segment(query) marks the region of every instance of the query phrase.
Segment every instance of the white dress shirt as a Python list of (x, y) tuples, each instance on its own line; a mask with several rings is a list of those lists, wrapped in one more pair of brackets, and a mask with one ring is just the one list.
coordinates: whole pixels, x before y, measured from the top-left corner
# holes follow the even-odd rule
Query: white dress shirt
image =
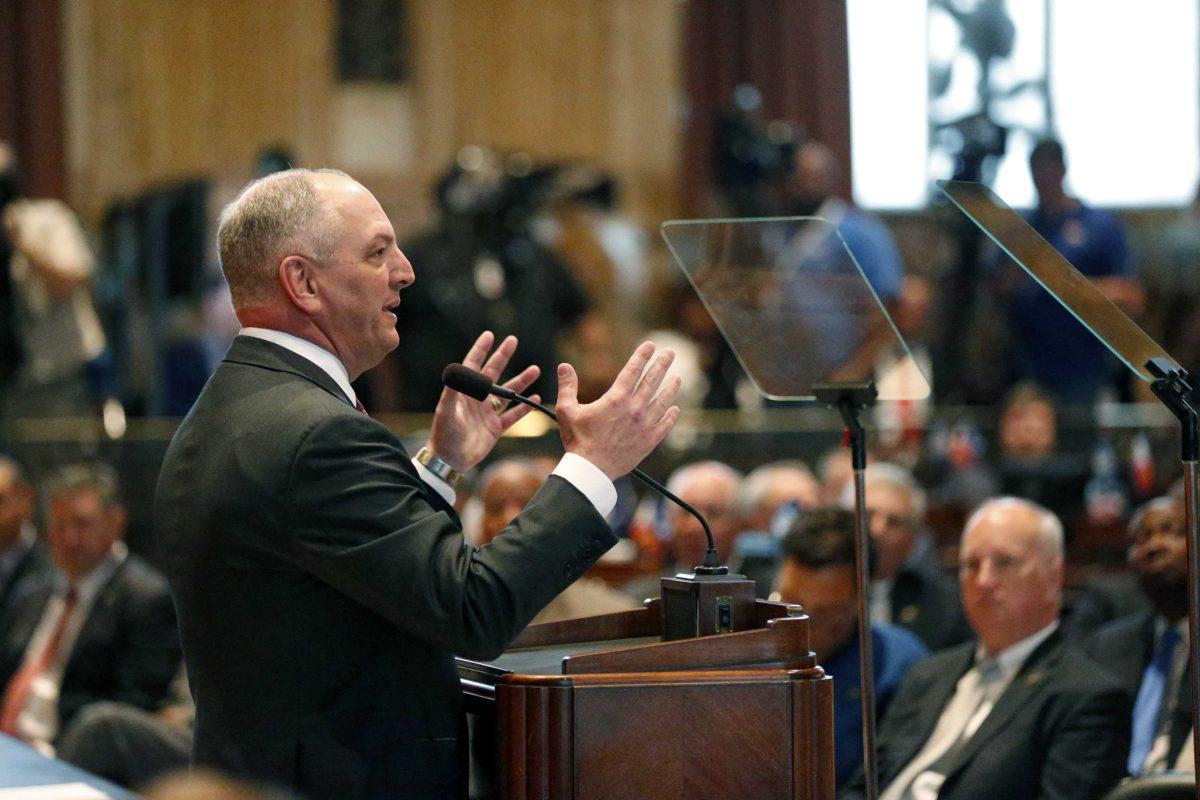
[[(310, 361), (327, 373), (343, 391), (352, 406), (357, 407), (357, 397), (351, 385), (346, 367), (335, 355), (314, 343), (285, 332), (257, 327), (244, 327), (239, 334), (270, 341)], [(583, 457), (566, 452), (552, 473), (566, 480), (577, 488), (590, 502), (601, 516), (606, 517), (616, 505), (617, 495), (613, 483), (600, 469)], [(453, 488), (413, 458), (413, 463), (423, 481), (453, 506), (456, 496)]]

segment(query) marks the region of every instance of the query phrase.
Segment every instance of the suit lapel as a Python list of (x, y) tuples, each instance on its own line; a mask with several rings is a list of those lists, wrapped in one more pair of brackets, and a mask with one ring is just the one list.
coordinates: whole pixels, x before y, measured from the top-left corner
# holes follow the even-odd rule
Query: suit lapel
[(312, 383), (353, 408), (348, 397), (329, 374), (314, 363), (294, 352), (273, 342), (250, 336), (238, 335), (223, 360), (230, 363), (244, 364), (274, 371), (291, 373)]
[(998, 699), (991, 711), (975, 733), (960, 749), (956, 755), (946, 766), (947, 779), (972, 760), (982, 747), (992, 738), (1003, 730), (1022, 708), (1039, 694), (1053, 674), (1061, 653), (1060, 633), (1057, 629), (1033, 651)]
[(130, 554), (119, 564), (98, 591), (72, 645), (63, 673), (63, 684), (67, 685), (78, 671), (88, 666), (83, 662), (94, 642), (106, 645), (112, 638), (110, 631), (117, 623), (116, 608), (121, 590), (121, 575), (129, 564)]
[(897, 754), (895, 762), (901, 769), (911, 761), (920, 751), (933, 733), (942, 714), (955, 692), (958, 682), (970, 668), (973, 660), (974, 643), (960, 646), (957, 652), (948, 653), (944, 668), (937, 672), (922, 695), (919, 715), (912, 735), (905, 740), (905, 749)]

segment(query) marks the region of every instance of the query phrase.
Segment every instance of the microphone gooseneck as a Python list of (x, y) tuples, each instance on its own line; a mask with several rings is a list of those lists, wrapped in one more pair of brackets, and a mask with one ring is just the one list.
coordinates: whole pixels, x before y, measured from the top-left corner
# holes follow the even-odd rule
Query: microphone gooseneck
[[(534, 408), (557, 422), (557, 414), (544, 405), (493, 382), (487, 375), (459, 364), (450, 364), (443, 371), (442, 379), (445, 386), (480, 401), (493, 394)], [(639, 469), (633, 468), (631, 474), (694, 516), (701, 524), (706, 536), (708, 547), (703, 564), (695, 567), (697, 573), (710, 574), (725, 574), (729, 569), (721, 563), (715, 547), (715, 542), (708, 522), (695, 508)]]

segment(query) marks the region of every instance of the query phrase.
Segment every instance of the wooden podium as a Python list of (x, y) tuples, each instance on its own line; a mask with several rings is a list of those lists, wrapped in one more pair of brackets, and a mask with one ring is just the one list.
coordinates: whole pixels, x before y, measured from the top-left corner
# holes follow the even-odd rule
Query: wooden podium
[(650, 600), (643, 609), (528, 627), (504, 655), (489, 665), (460, 659), (458, 665), (472, 725), (472, 797), (508, 800), (674, 800), (833, 800), (832, 684), (809, 651), (808, 620), (794, 605), (756, 601), (752, 628), (736, 632), (663, 642), (661, 600)]

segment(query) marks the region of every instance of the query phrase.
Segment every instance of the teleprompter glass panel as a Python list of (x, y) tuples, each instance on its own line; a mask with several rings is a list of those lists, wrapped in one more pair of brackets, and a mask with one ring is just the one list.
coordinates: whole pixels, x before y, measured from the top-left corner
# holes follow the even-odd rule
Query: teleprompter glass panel
[[(781, 218), (668, 221), (662, 225), (662, 234), (672, 253), (751, 380), (762, 394), (772, 399), (813, 399), (812, 386), (818, 383), (876, 380), (881, 400), (922, 399), (929, 395), (929, 384), (909, 352), (869, 282), (870, 264), (864, 272), (834, 225), (816, 216)], [(886, 375), (879, 372), (883, 364), (890, 365)]]
[(1093, 282), (1079, 272), (1017, 213), (984, 185), (972, 182), (954, 181), (938, 181), (938, 188), (974, 223), (1144, 381), (1153, 381), (1154, 377), (1147, 370), (1147, 362), (1153, 358), (1165, 358), (1178, 368), (1178, 363), (1096, 287)]

